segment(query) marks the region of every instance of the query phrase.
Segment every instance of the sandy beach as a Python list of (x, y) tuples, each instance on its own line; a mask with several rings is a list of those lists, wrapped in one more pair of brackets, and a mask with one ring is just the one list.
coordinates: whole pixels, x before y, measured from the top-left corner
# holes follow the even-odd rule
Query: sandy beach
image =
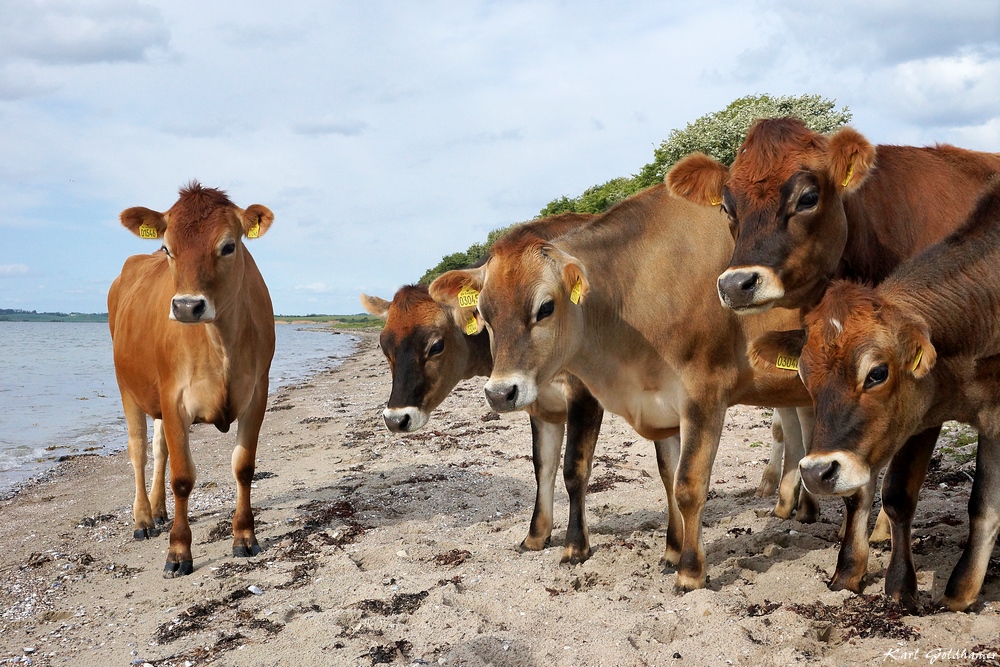
[(526, 415), (492, 416), (482, 397), (482, 378), (463, 382), (421, 432), (403, 437), (387, 432), (380, 417), (390, 386), (389, 370), (372, 331), (362, 331), (357, 352), (337, 368), (272, 395), (261, 436), (252, 502), (263, 553), (252, 559), (232, 559), (229, 527), (236, 492), (229, 465), (235, 435), (196, 425), (191, 441), (199, 478), (191, 498), (195, 572), (179, 580), (161, 577), (168, 535), (141, 542), (132, 539), (132, 475), (127, 455), (76, 457), (0, 506), (0, 664), (57, 665), (441, 665), (552, 666), (874, 664), (998, 665), (1000, 656), (1000, 549), (996, 549), (984, 589), (971, 613), (934, 612), (930, 601), (939, 596), (968, 534), (970, 431), (951, 426), (939, 447), (915, 517), (914, 549), (924, 614), (909, 616), (881, 597), (888, 545), (871, 550), (867, 596), (829, 591), (826, 585), (835, 568), (842, 502), (823, 498), (821, 521), (807, 525), (770, 516), (773, 500), (753, 496), (770, 451), (770, 410), (732, 408), (712, 478), (704, 528), (710, 581), (706, 589), (683, 595), (673, 593), (674, 573), (661, 567), (665, 499), (651, 446), (617, 417), (606, 415), (587, 499), (593, 558), (580, 565), (559, 564), (568, 509), (559, 477), (552, 544), (541, 552), (520, 553), (535, 493)]

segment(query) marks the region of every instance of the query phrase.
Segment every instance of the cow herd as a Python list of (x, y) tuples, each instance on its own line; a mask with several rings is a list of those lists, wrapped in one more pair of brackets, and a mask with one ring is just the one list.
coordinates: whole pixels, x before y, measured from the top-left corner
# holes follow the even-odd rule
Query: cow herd
[[(664, 561), (676, 567), (676, 586), (681, 592), (706, 586), (702, 519), (727, 407), (738, 404), (773, 407), (784, 449), (775, 448), (761, 492), (778, 489), (775, 516), (809, 522), (819, 515), (814, 494), (842, 496), (846, 506), (840, 554), (830, 587), (861, 592), (868, 564), (868, 522), (880, 471), (886, 467), (878, 532), (887, 526), (893, 542), (885, 593), (909, 608), (916, 608), (916, 577), (910, 550), (910, 528), (928, 463), (943, 422), (954, 418), (974, 425), (980, 433), (967, 543), (940, 602), (951, 610), (968, 610), (979, 594), (1000, 528), (1000, 183), (1000, 155), (950, 147), (874, 146), (849, 127), (824, 137), (792, 118), (757, 121), (729, 167), (696, 153), (675, 164), (664, 181), (597, 215), (563, 214), (517, 226), (496, 242), (484, 262), (439, 276), (429, 287), (405, 286), (390, 301), (361, 295), (366, 310), (386, 320), (379, 340), (392, 372), (392, 391), (382, 417), (390, 431), (418, 430), (461, 379), (484, 375), (486, 399), (498, 413), (524, 409), (530, 417), (537, 494), (531, 524), (520, 548), (540, 551), (552, 537), (554, 485), (565, 435), (564, 478), (571, 506), (562, 560), (578, 564), (591, 556), (584, 503), (604, 410), (620, 415), (642, 436), (652, 440), (668, 502)], [(166, 519), (164, 478), (167, 460), (176, 505), (165, 574), (184, 575), (193, 570), (186, 504), (195, 479), (187, 433), (191, 423), (239, 424), (233, 468), (239, 491), (233, 525), (235, 557), (259, 553), (248, 496), (274, 345), (273, 315), (266, 287), (242, 240), (263, 235), (274, 216), (260, 204), (240, 210), (222, 192), (191, 184), (165, 214), (138, 207), (122, 212), (122, 224), (141, 237), (162, 240), (161, 252), (129, 258), (109, 293), (109, 319), (135, 477), (135, 538), (151, 537)], [(154, 418), (152, 489), (146, 492), (146, 414)]]

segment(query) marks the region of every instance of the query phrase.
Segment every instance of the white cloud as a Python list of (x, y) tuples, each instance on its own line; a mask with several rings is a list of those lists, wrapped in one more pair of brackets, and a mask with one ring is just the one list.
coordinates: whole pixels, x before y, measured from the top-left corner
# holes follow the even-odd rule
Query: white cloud
[(310, 292), (321, 293), (331, 292), (331, 288), (321, 281), (318, 281), (305, 285), (298, 286), (294, 289)]
[(0, 277), (21, 276), (29, 273), (29, 267), (24, 264), (0, 264)]

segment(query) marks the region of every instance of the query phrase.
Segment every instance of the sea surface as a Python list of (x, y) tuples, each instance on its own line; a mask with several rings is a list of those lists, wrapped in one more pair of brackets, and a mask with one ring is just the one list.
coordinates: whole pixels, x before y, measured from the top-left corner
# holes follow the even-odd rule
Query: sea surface
[[(88, 453), (109, 454), (126, 449), (127, 431), (113, 366), (111, 342), (107, 323), (0, 322), (0, 497), (7, 496), (19, 484), (53, 467), (60, 458)], [(355, 349), (359, 339), (346, 334), (336, 334), (320, 325), (278, 324), (276, 328), (276, 349), (270, 372), (270, 391), (302, 381), (319, 372), (335, 366)]]

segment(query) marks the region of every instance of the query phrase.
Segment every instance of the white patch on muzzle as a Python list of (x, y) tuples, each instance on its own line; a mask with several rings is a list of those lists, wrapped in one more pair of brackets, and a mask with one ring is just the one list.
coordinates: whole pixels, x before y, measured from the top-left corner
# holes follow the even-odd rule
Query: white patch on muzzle
[[(803, 483), (810, 492), (814, 494), (844, 496), (851, 495), (870, 482), (871, 468), (856, 455), (845, 451), (835, 451), (819, 454), (811, 454), (804, 457), (798, 464)], [(828, 474), (820, 481), (819, 477), (829, 470), (832, 464), (837, 464), (836, 469), (832, 474)]]
[[(535, 402), (538, 397), (538, 387), (533, 378), (519, 373), (515, 374), (509, 374), (499, 377), (491, 377), (484, 387), (484, 391), (491, 406), (498, 412), (506, 412), (523, 409)], [(513, 400), (508, 399), (513, 392), (515, 394)], [(516, 392), (512, 391), (516, 388)]]
[(423, 427), (429, 421), (429, 414), (421, 409), (414, 407), (407, 407), (403, 408), (386, 408), (383, 412), (383, 418), (388, 429), (393, 432), (413, 432)]

